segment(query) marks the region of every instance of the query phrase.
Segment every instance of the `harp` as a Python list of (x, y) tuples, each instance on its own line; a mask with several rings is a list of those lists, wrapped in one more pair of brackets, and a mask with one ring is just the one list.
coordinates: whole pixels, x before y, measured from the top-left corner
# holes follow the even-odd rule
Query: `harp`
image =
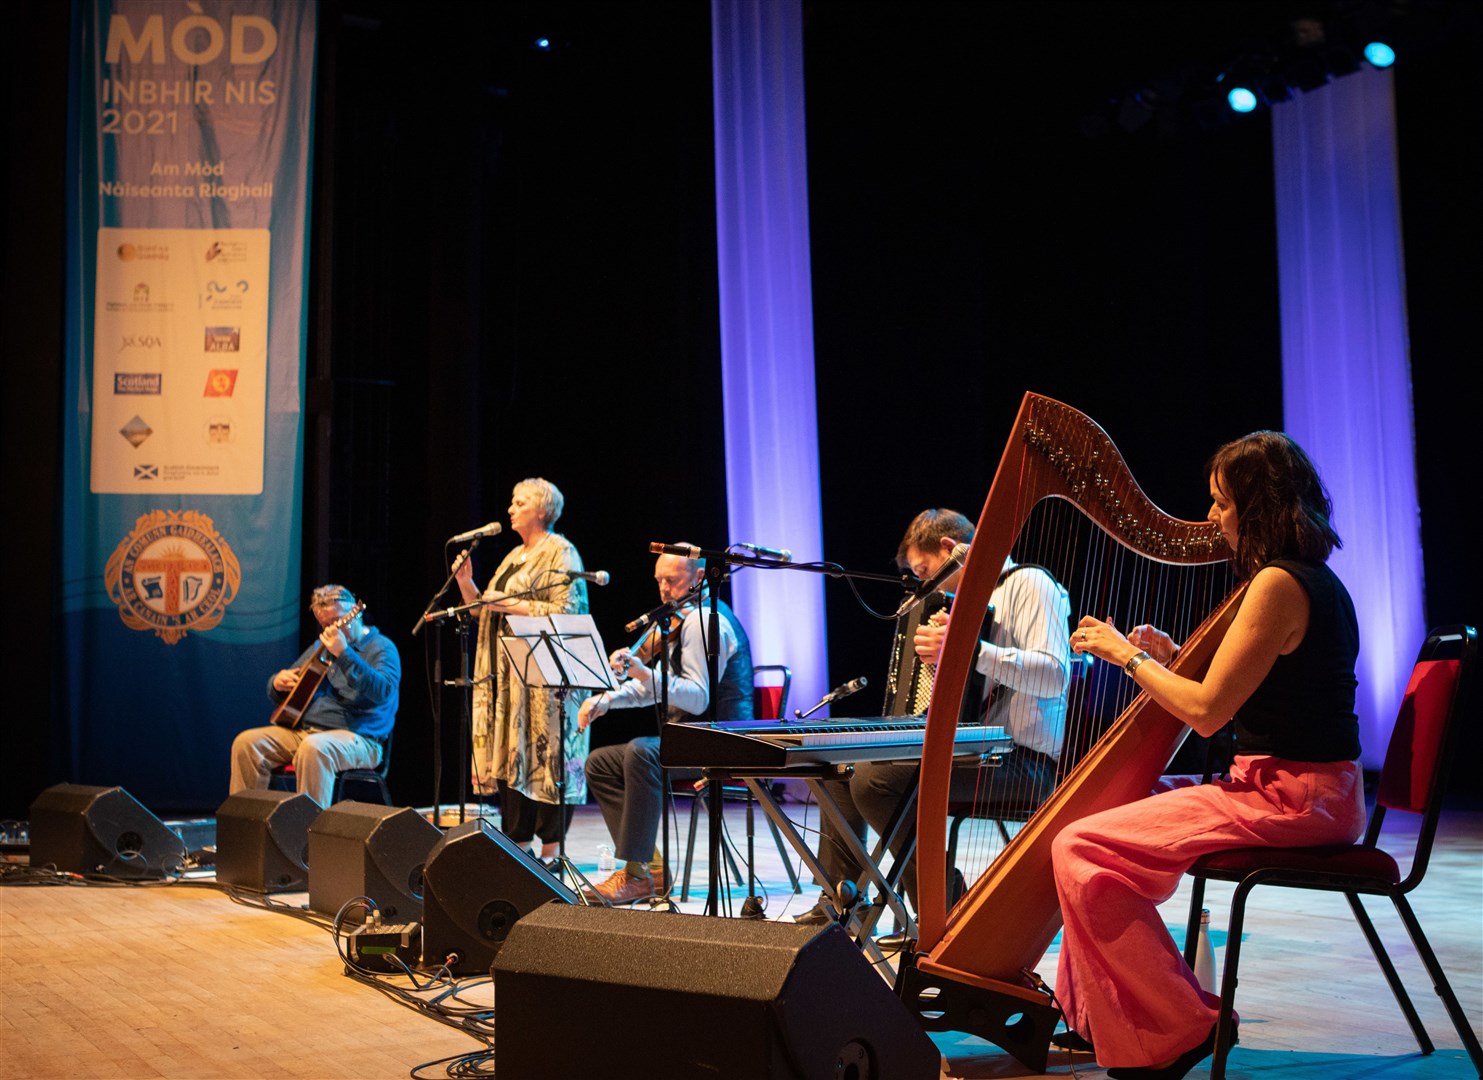
[[(969, 1031), (996, 1043), (1034, 1070), (1044, 1071), (1056, 1013), (1023, 974), (1040, 960), (1062, 923), (1051, 871), (1050, 843), (1067, 822), (1147, 795), (1190, 729), (1141, 693), (1116, 717), (950, 911), (947, 905), (946, 835), (952, 755), (951, 736), (976, 650), (976, 632), (1005, 560), (1037, 508), (1048, 501), (1077, 515), (1115, 549), (1167, 567), (1211, 567), (1226, 562), (1230, 552), (1213, 524), (1175, 519), (1155, 507), (1132, 477), (1108, 435), (1086, 415), (1053, 399), (1026, 393), (986, 501), (956, 596), (955, 614), (944, 643), (924, 738), (918, 808), (919, 943), (916, 955), (903, 961), (897, 992), (928, 1029)], [(1218, 591), (1205, 593), (1215, 610), (1190, 616), (1173, 670), (1191, 677), (1203, 675), (1240, 602), (1241, 588), (1227, 594), (1228, 572), (1221, 568)], [(1118, 616), (1119, 627), (1146, 620), (1105, 607), (1092, 613)]]

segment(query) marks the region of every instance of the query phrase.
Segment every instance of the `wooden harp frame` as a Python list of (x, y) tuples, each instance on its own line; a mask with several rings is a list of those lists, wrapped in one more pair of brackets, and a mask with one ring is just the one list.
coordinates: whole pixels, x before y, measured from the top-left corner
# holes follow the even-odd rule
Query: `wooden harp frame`
[[(1141, 556), (1166, 564), (1195, 566), (1228, 560), (1230, 551), (1213, 523), (1178, 520), (1158, 509), (1141, 490), (1108, 436), (1092, 419), (1059, 401), (1026, 393), (980, 518), (955, 601), (955, 615), (946, 634), (924, 736), (918, 811), (919, 943), (914, 965), (924, 973), (1043, 1006), (1047, 998), (1020, 974), (1038, 962), (1062, 924), (1051, 868), (1050, 843), (1067, 822), (1147, 795), (1190, 729), (1141, 692), (1028, 821), (950, 913), (946, 895), (946, 837), (953, 734), (965, 685), (977, 654), (977, 631), (1005, 560), (1033, 507), (1046, 497), (1068, 500), (1118, 543)], [(1184, 643), (1171, 669), (1190, 677), (1202, 676), (1239, 605), (1243, 587), (1236, 588)]]

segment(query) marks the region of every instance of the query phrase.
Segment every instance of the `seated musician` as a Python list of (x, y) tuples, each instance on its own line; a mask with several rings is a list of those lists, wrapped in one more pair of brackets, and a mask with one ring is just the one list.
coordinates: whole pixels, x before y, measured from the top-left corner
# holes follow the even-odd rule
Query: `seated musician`
[[(956, 769), (953, 777), (952, 798), (1013, 801), (1018, 809), (1034, 809), (1053, 788), (1064, 735), (1070, 652), (1068, 639), (1069, 599), (1065, 590), (1042, 568), (1007, 561), (992, 596), (994, 615), (987, 639), (980, 642), (975, 669), (984, 677), (978, 693), (988, 696), (987, 724), (1004, 726), (1016, 746), (981, 774), (979, 769)], [(866, 823), (884, 836), (903, 801), (918, 781), (918, 762), (858, 763), (850, 780), (830, 782), (829, 788), (859, 838), (864, 841)], [(961, 513), (944, 509), (925, 510), (912, 521), (898, 548), (897, 564), (924, 581), (943, 569), (957, 544), (972, 541), (975, 526)], [(832, 881), (858, 880), (863, 872), (838, 839), (827, 817), (821, 830), (820, 861)], [(931, 678), (951, 616), (941, 611), (917, 628), (912, 646)], [(796, 918), (796, 922), (819, 924), (831, 919), (831, 912), (822, 895), (817, 905)], [(915, 859), (909, 861), (898, 882), (916, 908)], [(899, 856), (912, 829), (900, 830), (892, 852)], [(976, 719), (983, 715), (982, 699), (964, 713)], [(959, 575), (946, 579), (942, 590), (950, 592)]]
[[(622, 866), (595, 887), (592, 899), (612, 904), (634, 903), (663, 892), (662, 867), (652, 866), (661, 817), (664, 778), (657, 735), (592, 750), (586, 763), (587, 782), (601, 809)], [(680, 609), (678, 627), (671, 630), (667, 674), (669, 714), (662, 720), (676, 723), (705, 714), (711, 699), (705, 635), (710, 613), (709, 594), (702, 589), (696, 602)], [(717, 601), (720, 640), (716, 714), (718, 720), (744, 720), (753, 718), (752, 663), (748, 635), (728, 605)], [(658, 647), (647, 640), (634, 649), (618, 649), (609, 657), (614, 670), (624, 681), (613, 691), (597, 694), (582, 703), (577, 719), (582, 729), (611, 709), (657, 705), (662, 696), (652, 669), (658, 665)], [(657, 557), (654, 575), (663, 603), (677, 602), (703, 583), (705, 561), (667, 554)]]
[(268, 681), (268, 696), (276, 707), (289, 699), (307, 665), (318, 656), (328, 657), (327, 673), (297, 718), (279, 710), (279, 722), (241, 732), (232, 745), (230, 793), (250, 788), (267, 788), (273, 768), (293, 763), (298, 791), (310, 796), (321, 808), (330, 805), (336, 773), (349, 769), (377, 767), (383, 751), (382, 741), (391, 734), (397, 712), (401, 670), (398, 650), (377, 628), (366, 626), (349, 589), (336, 585), (325, 585), (313, 590), (310, 608), (322, 631), (292, 666), (274, 673)]
[(1208, 516), (1228, 543), (1238, 575), (1249, 582), (1242, 603), (1202, 678), (1186, 678), (1166, 668), (1177, 649), (1169, 636), (1149, 626), (1134, 627), (1126, 637), (1110, 623), (1084, 616), (1073, 636), (1073, 649), (1120, 666), (1143, 692), (1196, 732), (1208, 736), (1235, 718), (1236, 753), (1229, 780), (1168, 791), (1070, 822), (1052, 844), (1054, 873), (1064, 924), (1055, 991), (1068, 1026), (1095, 1044), (1097, 1060), (1117, 1080), (1177, 1080), (1213, 1051), (1220, 997), (1203, 990), (1168, 932), (1157, 906), (1174, 892), (1185, 872), (1201, 855), (1237, 846), (1301, 847), (1351, 843), (1361, 834), (1365, 813), (1355, 701), (1358, 628), (1352, 599), (1326, 561), (1341, 541), (1331, 525), (1332, 503), (1309, 457), (1287, 435), (1255, 432), (1218, 448), (1206, 468), (1212, 505)]

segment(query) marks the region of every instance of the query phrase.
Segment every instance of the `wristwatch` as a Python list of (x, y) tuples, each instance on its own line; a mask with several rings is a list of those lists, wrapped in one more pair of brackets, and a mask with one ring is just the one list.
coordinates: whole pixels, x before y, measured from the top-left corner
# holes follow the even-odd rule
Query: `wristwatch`
[(1147, 651), (1140, 651), (1129, 659), (1124, 665), (1124, 670), (1127, 675), (1131, 677), (1142, 663), (1153, 658)]

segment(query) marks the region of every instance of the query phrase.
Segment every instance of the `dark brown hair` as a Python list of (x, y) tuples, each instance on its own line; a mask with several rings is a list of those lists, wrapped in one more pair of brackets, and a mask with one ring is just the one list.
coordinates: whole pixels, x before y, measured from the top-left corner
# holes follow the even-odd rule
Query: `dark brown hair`
[(923, 511), (913, 519), (898, 547), (896, 558), (898, 568), (910, 572), (909, 548), (914, 547), (923, 552), (937, 551), (942, 538), (949, 537), (958, 542), (971, 542), (975, 532), (975, 527), (966, 516), (954, 510), (938, 508)]
[(1272, 560), (1284, 558), (1322, 564), (1342, 541), (1330, 522), (1333, 512), (1330, 496), (1313, 464), (1301, 447), (1284, 432), (1257, 431), (1219, 447), (1211, 457), (1205, 469), (1233, 504), (1237, 514), (1238, 536), (1233, 562), (1240, 577), (1247, 579)]

